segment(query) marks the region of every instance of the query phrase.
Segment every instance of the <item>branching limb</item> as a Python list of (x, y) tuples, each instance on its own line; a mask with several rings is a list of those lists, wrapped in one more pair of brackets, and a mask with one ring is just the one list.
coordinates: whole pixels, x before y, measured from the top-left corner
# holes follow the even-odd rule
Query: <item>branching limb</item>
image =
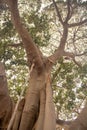
[(71, 58), (75, 64), (81, 68), (81, 66), (82, 68), (81, 63), (77, 62), (75, 58), (77, 55), (78, 57), (78, 54), (74, 55), (76, 54), (69, 52), (65, 52), (64, 50), (64, 56)]
[(54, 54), (49, 57), (50, 60), (53, 61), (54, 64), (58, 59), (64, 55), (63, 52), (64, 54), (64, 50), (67, 38), (68, 34), (68, 28), (66, 24), (64, 27), (63, 34), (61, 38), (59, 47), (58, 48), (54, 53)]
[(58, 119), (56, 119), (56, 123), (59, 125), (63, 126), (65, 125), (69, 125), (73, 122), (71, 121), (66, 121)]
[(25, 49), (27, 54), (28, 64), (32, 64), (34, 62), (37, 68), (38, 70), (38, 68), (42, 68), (43, 64), (41, 57), (41, 54), (39, 53), (40, 51), (39, 50), (33, 41), (30, 35), (27, 30), (23, 25), (20, 18), (18, 8), (18, 0), (7, 0), (7, 3), (11, 12), (12, 20), (15, 27), (19, 34), (22, 39)]
[(68, 11), (65, 21), (66, 24), (68, 22), (71, 16), (71, 11), (70, 4), (70, 0), (67, 0), (67, 9)]
[(53, 3), (55, 7), (57, 14), (58, 17), (60, 22), (61, 22), (61, 23), (63, 27), (63, 32), (60, 42), (58, 49), (50, 56), (49, 57), (50, 61), (52, 61), (52, 63), (55, 63), (60, 57), (65, 56), (71, 57), (74, 62), (79, 66), (81, 67), (81, 65), (75, 60), (75, 56), (76, 56), (78, 55), (69, 52), (65, 52), (65, 49), (64, 51), (66, 43), (68, 35), (68, 31), (69, 27), (72, 27), (79, 26), (87, 22), (87, 19), (84, 20), (77, 23), (68, 24), (68, 22), (72, 15), (73, 10), (73, 6), (72, 8), (71, 4), (69, 0), (67, 0), (67, 8), (68, 12), (66, 17), (65, 20), (66, 21), (63, 21), (61, 15), (59, 11), (59, 8), (58, 8), (56, 3), (55, 0), (53, 0)]
[(87, 51), (84, 52), (80, 54), (75, 55), (77, 56), (82, 56), (87, 54)]
[(80, 26), (86, 23), (87, 23), (87, 19), (81, 21), (80, 22), (69, 24), (68, 25), (69, 28), (73, 27)]
[[(64, 55), (63, 52), (64, 54), (65, 45), (67, 40), (68, 32), (68, 25), (67, 27), (68, 23), (68, 22), (70, 14), (70, 5), (69, 0), (67, 4), (68, 8), (68, 13), (66, 17), (66, 20), (63, 22), (61, 15), (59, 11), (59, 8), (58, 8), (56, 3), (55, 0), (53, 0), (53, 3), (55, 7), (57, 14), (57, 15), (59, 19), (59, 20), (63, 26), (63, 33), (61, 38), (59, 47), (58, 48), (54, 53), (54, 54), (49, 57), (50, 60), (53, 61), (54, 64), (58, 59)], [(65, 23), (65, 21), (66, 21), (66, 22)]]
[(16, 48), (19, 47), (23, 47), (23, 43), (21, 41), (20, 43), (8, 44), (7, 46)]
[(56, 0), (52, 0), (56, 10), (57, 14), (58, 17), (60, 22), (63, 24), (63, 21), (59, 11), (59, 9), (55, 1)]

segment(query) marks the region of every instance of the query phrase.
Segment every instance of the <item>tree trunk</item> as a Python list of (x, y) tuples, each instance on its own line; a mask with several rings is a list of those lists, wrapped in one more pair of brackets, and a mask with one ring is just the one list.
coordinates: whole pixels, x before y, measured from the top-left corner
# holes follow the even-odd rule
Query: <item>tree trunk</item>
[(87, 103), (85, 106), (75, 121), (72, 122), (69, 128), (69, 130), (87, 130)]
[[(49, 76), (48, 77), (44, 70), (39, 76), (36, 70), (33, 70), (31, 74), (31, 76), (28, 90), (27, 91), (25, 98), (25, 103), (24, 108), (22, 114), (21, 121), (20, 119), (19, 126), (19, 130), (46, 130), (50, 129), (51, 130), (55, 130), (56, 123), (54, 122), (56, 122), (55, 113), (54, 107), (52, 99), (52, 89), (50, 85), (50, 80), (48, 80)], [(14, 129), (17, 130), (18, 130), (18, 129)]]
[(7, 86), (7, 81), (5, 72), (4, 67), (2, 63), (0, 63), (0, 130), (7, 128), (7, 126), (11, 117), (13, 110), (13, 103), (10, 97), (9, 98), (9, 94)]

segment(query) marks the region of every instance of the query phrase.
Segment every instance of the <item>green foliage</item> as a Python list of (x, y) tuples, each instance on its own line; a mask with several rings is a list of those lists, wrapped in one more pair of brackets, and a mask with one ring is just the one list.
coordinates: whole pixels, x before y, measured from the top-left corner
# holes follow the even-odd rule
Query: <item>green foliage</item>
[(64, 118), (64, 114), (69, 118), (70, 118), (70, 114), (69, 116), (68, 113), (72, 113), (73, 109), (77, 111), (77, 107), (81, 106), (82, 100), (83, 102), (87, 95), (87, 65), (85, 64), (80, 68), (77, 66), (72, 62), (66, 60), (62, 58), (61, 58), (57, 64), (56, 67), (53, 68), (52, 76), (54, 77), (52, 77), (53, 81), (52, 79), (54, 94), (54, 100), (58, 113), (63, 113), (63, 111), (65, 111), (63, 115)]
[(27, 24), (27, 28), (29, 31), (35, 43), (40, 46), (47, 46), (49, 43), (50, 38), (49, 29), (49, 23), (48, 25), (49, 21), (48, 16), (45, 14), (40, 14), (36, 11), (32, 11), (31, 10), (30, 15), (28, 15), (25, 13), (23, 13), (23, 16)]
[(28, 86), (28, 78), (29, 80), (28, 71), (28, 67), (25, 65), (17, 65), (13, 64), (11, 65), (10, 63), (9, 67), (10, 65), (10, 69), (8, 69), (7, 74), (8, 83), (10, 95), (13, 99), (15, 101), (17, 101), (18, 97), (20, 96), (21, 92), (22, 91), (25, 86), (25, 89), (26, 87), (25, 92)]

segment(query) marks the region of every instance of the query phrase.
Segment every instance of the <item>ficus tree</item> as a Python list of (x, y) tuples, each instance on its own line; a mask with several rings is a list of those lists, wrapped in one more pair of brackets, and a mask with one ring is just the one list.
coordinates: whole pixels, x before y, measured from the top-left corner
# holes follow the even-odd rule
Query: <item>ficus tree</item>
[[(63, 16), (63, 14), (59, 9), (57, 5), (58, 3), (53, 0), (51, 4), (52, 7), (56, 12), (57, 17), (62, 27), (62, 32), (60, 40), (56, 49), (52, 54), (48, 56), (44, 56), (44, 55), (40, 49), (37, 44), (38, 39), (38, 35), (36, 40), (35, 38), (34, 40), (35, 34), (31, 35), (32, 31), (30, 31), (30, 29), (25, 27), (21, 20), (19, 13), (18, 4), (18, 0), (4, 0), (3, 2), (7, 5), (10, 11), (11, 15), (12, 23), (18, 33), (19, 36), (22, 42), (22, 46), (24, 47), (26, 55), (27, 61), (27, 65), (30, 70), (29, 86), (26, 92), (24, 99), (21, 100), (18, 105), (13, 122), (7, 123), (10, 119), (10, 117), (8, 117), (10, 109), (12, 110), (12, 106), (10, 104), (13, 104), (9, 97), (8, 90), (5, 92), (7, 92), (5, 97), (8, 101), (9, 102), (9, 106), (7, 110), (4, 111), (7, 113), (2, 112), (0, 113), (1, 121), (1, 128), (4, 128), (4, 126), (8, 126), (8, 130), (12, 129), (13, 130), (42, 130), (40, 129), (46, 130), (50, 129), (51, 130), (55, 130), (56, 128), (56, 122), (55, 109), (53, 101), (53, 97), (51, 83), (51, 72), (53, 67), (61, 58), (65, 57), (69, 59), (70, 58), (79, 66), (80, 66), (74, 57), (83, 55), (85, 53), (80, 54), (68, 51), (66, 48), (67, 41), (69, 34), (72, 30), (72, 28), (82, 27), (80, 26), (87, 24), (87, 21), (86, 16), (79, 18), (79, 21), (71, 22), (73, 21), (73, 17), (74, 11), (80, 3), (77, 2), (72, 0), (68, 0), (64, 3), (67, 11), (66, 16)], [(87, 128), (86, 123), (84, 126), (83, 120), (79, 121), (82, 117), (83, 116), (84, 116), (86, 120), (85, 114), (81, 114), (84, 112), (82, 110), (82, 112), (75, 122), (71, 124), (69, 129), (71, 130), (79, 128), (80, 130), (84, 129), (85, 130)], [(3, 81), (1, 77), (5, 77), (4, 69), (0, 69), (4, 71), (2, 71), (0, 78), (0, 82), (2, 82), (1, 86), (3, 86), (7, 88), (7, 84), (4, 85), (5, 82)], [(77, 37), (76, 36), (77, 31), (76, 29), (73, 38), (73, 44), (76, 50), (74, 43)], [(31, 20), (35, 17), (30, 17), (32, 18), (28, 20)], [(87, 113), (86, 108), (85, 106), (85, 112)], [(2, 66), (1, 64), (1, 68), (3, 68)], [(34, 15), (33, 13), (32, 16)], [(37, 25), (37, 20), (36, 23)], [(38, 27), (39, 29), (39, 24)], [(3, 115), (1, 114), (4, 113)]]

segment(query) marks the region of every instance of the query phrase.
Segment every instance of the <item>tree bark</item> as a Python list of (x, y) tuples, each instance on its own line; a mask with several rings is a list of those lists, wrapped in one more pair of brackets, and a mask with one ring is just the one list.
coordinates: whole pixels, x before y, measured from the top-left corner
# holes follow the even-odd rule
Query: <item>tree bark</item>
[(87, 103), (84, 108), (83, 108), (81, 112), (77, 118), (77, 119), (72, 122), (69, 128), (69, 130), (87, 130)]
[(13, 111), (13, 103), (9, 95), (7, 81), (5, 72), (3, 64), (0, 62), (0, 129), (8, 128), (7, 127)]

